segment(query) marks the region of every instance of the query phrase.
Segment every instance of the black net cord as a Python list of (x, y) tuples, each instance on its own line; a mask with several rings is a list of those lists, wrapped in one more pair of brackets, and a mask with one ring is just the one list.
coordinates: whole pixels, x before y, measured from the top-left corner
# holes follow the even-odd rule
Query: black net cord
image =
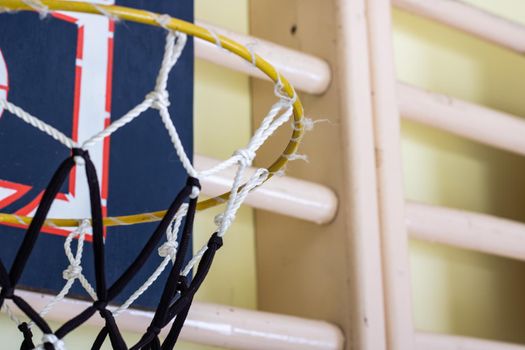
[[(160, 330), (168, 325), (173, 320), (170, 330), (161, 348), (163, 350), (171, 350), (175, 346), (190, 309), (193, 298), (205, 279), (212, 265), (217, 250), (221, 248), (223, 244), (223, 239), (214, 232), (208, 243), (208, 248), (201, 260), (194, 278), (188, 286), (184, 277), (179, 274), (175, 275), (170, 274), (170, 282), (174, 282), (171, 278), (177, 278), (175, 291), (169, 301), (174, 304), (165, 309), (160, 303), (157, 309), (157, 313), (164, 315), (164, 323), (155, 323), (155, 317), (148, 329), (148, 330), (140, 340), (130, 350), (148, 349), (147, 346), (154, 348), (154, 344), (159, 341), (158, 336)], [(173, 302), (179, 292), (179, 298), (173, 303)]]
[(168, 314), (168, 319), (172, 318), (182, 310), (187, 302), (192, 299), (200, 287), (207, 275), (210, 269), (216, 253), (218, 249), (220, 249), (222, 245), (222, 238), (215, 233), (210, 239), (208, 245), (208, 250), (204, 254), (200, 262), (195, 275), (188, 288), (184, 291), (179, 299), (169, 307)]
[(175, 318), (169, 332), (162, 345), (161, 350), (169, 349), (173, 349), (177, 342), (179, 336), (189, 312), (193, 299), (192, 297), (188, 301), (186, 306)]
[[(58, 168), (45, 191), (36, 213), (29, 227), (14, 261), (11, 271), (7, 270), (0, 259), (0, 305), (6, 299), (10, 299), (46, 334), (52, 334), (52, 330), (33, 308), (21, 298), (13, 294), (14, 290), (31, 254), (54, 199), (62, 186), (75, 163), (75, 157), (81, 157), (84, 161), (89, 189), (93, 232), (93, 243), (97, 300), (92, 305), (58, 329), (55, 335), (60, 339), (86, 321), (98, 311), (104, 319), (106, 324), (96, 339), (92, 349), (99, 349), (108, 335), (112, 346), (115, 350), (128, 350), (112, 314), (107, 308), (108, 303), (122, 291), (148, 259), (184, 202), (190, 197), (193, 187), (200, 187), (198, 180), (190, 177), (184, 187), (179, 193), (152, 235), (137, 257), (110, 288), (106, 287), (103, 221), (99, 184), (96, 170), (86, 150), (74, 149), (72, 156), (68, 157)], [(188, 286), (184, 283), (180, 283), (180, 275), (190, 242), (196, 210), (197, 198), (190, 198), (179, 250), (164, 289), (152, 323), (144, 336), (145, 343), (132, 349), (170, 349), (174, 347), (188, 313), (193, 297), (209, 270), (216, 251), (223, 243), (215, 233), (208, 245), (208, 251), (204, 254), (192, 283)], [(32, 334), (26, 324), (21, 324), (19, 328), (24, 337), (21, 350), (33, 349)], [(174, 317), (175, 319), (165, 342), (161, 346), (158, 336), (161, 328), (166, 326)], [(53, 349), (53, 345), (45, 343), (45, 349)]]
[(100, 190), (97, 173), (95, 167), (86, 154), (85, 158), (86, 162), (86, 172), (90, 195), (91, 212), (92, 216), (93, 240), (94, 257), (96, 282), (96, 289), (98, 300), (94, 302), (92, 307), (99, 311), (101, 317), (105, 320), (107, 329), (109, 330), (110, 340), (114, 349), (123, 350), (127, 350), (127, 347), (113, 316), (112, 312), (106, 309), (109, 301), (108, 296), (108, 291), (106, 286), (105, 265), (105, 251), (103, 225), (103, 219), (100, 194)]
[(97, 310), (97, 308), (93, 305), (86, 309), (78, 315), (61, 326), (55, 333), (58, 338), (62, 338), (70, 332), (85, 322), (94, 315)]
[[(100, 192), (100, 188), (97, 173), (94, 165), (91, 160), (87, 151), (78, 149), (73, 149), (73, 157), (81, 157), (84, 161), (85, 168), (90, 197), (90, 205), (92, 222), (93, 236), (93, 249), (95, 272), (97, 301), (89, 308), (85, 310), (79, 315), (66, 324), (72, 325), (76, 325), (77, 327), (94, 314), (97, 309), (103, 309), (107, 302), (107, 296), (105, 270), (105, 254), (104, 243), (103, 220)], [(64, 336), (56, 331), (55, 335), (60, 339)], [(59, 329), (63, 329), (64, 326)]]
[[(137, 258), (126, 271), (115, 283), (110, 289), (110, 296), (119, 291), (124, 287), (143, 264), (157, 245), (161, 237), (166, 231), (169, 225), (185, 200), (190, 197), (194, 187), (201, 188), (198, 179), (189, 177), (186, 184), (170, 207), (167, 213)], [(198, 198), (190, 198), (177, 256), (174, 264), (180, 273), (187, 252), (189, 247)], [(104, 327), (99, 334), (92, 348), (94, 350), (100, 349), (107, 335), (111, 335), (111, 331), (108, 327)], [(148, 338), (146, 343), (152, 345), (150, 340), (154, 339), (161, 330), (149, 327), (144, 337)], [(162, 298), (157, 309), (168, 308), (170, 299), (167, 300), (167, 305), (163, 307)], [(171, 273), (167, 280), (166, 285), (171, 285)]]
[(12, 299), (16, 306), (26, 314), (44, 333), (48, 334), (52, 333), (51, 329), (45, 320), (24, 300), (20, 297), (13, 295)]
[[(75, 158), (79, 157), (84, 160), (90, 194), (91, 211), (93, 232), (97, 297), (104, 301), (107, 296), (105, 282), (103, 228), (100, 192), (96, 171), (87, 151), (79, 149), (73, 149), (72, 155), (62, 162), (49, 183), (40, 202), (36, 213), (30, 224), (15, 258), (9, 275), (6, 276), (7, 270), (0, 260), (0, 268), (2, 291), (0, 295), (0, 304), (6, 299), (12, 299), (15, 304), (41, 329), (44, 334), (52, 334), (52, 330), (34, 309), (21, 298), (13, 294), (14, 290), (32, 252), (43, 225), (55, 198), (70, 172), (75, 164)], [(24, 336), (22, 347), (27, 346), (30, 334), (21, 330)], [(45, 344), (45, 348), (53, 348), (51, 344)]]
[[(0, 295), (0, 306), (4, 304), (5, 299), (12, 299), (15, 304), (46, 334), (52, 333), (51, 329), (47, 323), (43, 320), (35, 310), (21, 298), (14, 295), (14, 291), (24, 269), (36, 243), (37, 239), (53, 202), (55, 198), (66, 179), (70, 171), (75, 164), (73, 155), (62, 162), (52, 177), (43, 195), (36, 213), (30, 224), (19, 249), (16, 255), (9, 273), (0, 259), (0, 284), (2, 288)], [(33, 336), (22, 327), (21, 331), (24, 337), (22, 346), (26, 346), (33, 342), (29, 339)]]
[(47, 217), (48, 213), (55, 198), (70, 172), (75, 163), (73, 156), (71, 156), (64, 161), (59, 167), (53, 176), (44, 193), (41, 200), (36, 213), (29, 226), (22, 243), (16, 255), (9, 274), (11, 284), (14, 286), (18, 281), (26, 265), (30, 255), (31, 254), (42, 227)]
[(102, 329), (97, 336), (97, 337), (94, 342), (91, 349), (93, 350), (96, 349), (100, 349), (102, 346), (108, 334), (108, 330), (107, 327), (103, 327)]
[(93, 247), (96, 287), (96, 291), (97, 297), (99, 302), (107, 303), (107, 294), (105, 270), (105, 250), (104, 239), (103, 216), (101, 203), (100, 188), (96, 169), (89, 157), (87, 151), (84, 151), (82, 155), (85, 161), (85, 166), (87, 181), (89, 189), (93, 236)]
[[(140, 349), (145, 346), (154, 342), (158, 341), (158, 335), (166, 320), (167, 312), (172, 301), (178, 290), (177, 285), (179, 280), (179, 276), (183, 266), (187, 253), (192, 232), (198, 198), (191, 198), (189, 202), (188, 209), (176, 258), (167, 279), (161, 298), (160, 302), (156, 310), (152, 321), (147, 331), (137, 344), (130, 349)], [(200, 187), (198, 181), (194, 179), (195, 185)]]
[(170, 350), (174, 348), (188, 314), (195, 295), (204, 281), (210, 269), (217, 251), (223, 246), (223, 239), (216, 233), (214, 233), (208, 243), (208, 249), (204, 254), (199, 265), (196, 273), (188, 288), (181, 291), (181, 297), (170, 308), (168, 315), (168, 319), (175, 319), (167, 336), (162, 346), (162, 350)]
[[(161, 238), (165, 233), (176, 214), (192, 192), (192, 188), (196, 186), (200, 188), (198, 180), (194, 178), (190, 177), (185, 185), (170, 206), (167, 212), (146, 244), (135, 260), (130, 265), (126, 270), (109, 289), (108, 296), (110, 301), (121, 292), (145, 263), (157, 246)], [(106, 325), (100, 332), (91, 349), (100, 349), (106, 337), (109, 335), (111, 340), (112, 333), (117, 330), (112, 330), (110, 326)], [(196, 198), (195, 204), (191, 210), (191, 200), (189, 206), (188, 213), (186, 218), (185, 227), (192, 228), (192, 224), (188, 225), (188, 221), (193, 221), (194, 215), (189, 214), (192, 210), (195, 211), (196, 207)], [(57, 334), (64, 335), (69, 331), (68, 325), (65, 325), (57, 331)], [(188, 244), (185, 246), (187, 251)]]
[(20, 350), (31, 350), (35, 348), (35, 346), (32, 339), (33, 335), (31, 330), (26, 322), (24, 322), (20, 324), (19, 323), (18, 328), (22, 333), (24, 337), (24, 339), (21, 345)]
[(197, 198), (190, 199), (186, 220), (183, 228), (182, 235), (176, 259), (173, 265), (163, 291), (159, 305), (150, 326), (158, 328), (162, 328), (162, 324), (165, 320), (169, 306), (174, 296), (177, 292), (180, 273), (181, 273), (186, 257), (189, 244), (191, 240), (196, 209), (197, 202)]
[(173, 202), (164, 218), (162, 219), (157, 228), (135, 260), (130, 265), (126, 270), (109, 289), (106, 294), (107, 299), (98, 301), (88, 308), (82, 313), (59, 328), (56, 333), (57, 337), (62, 338), (70, 332), (82, 324), (98, 310), (106, 321), (106, 325), (97, 338), (93, 347), (95, 349), (101, 345), (108, 334), (115, 349), (127, 349), (121, 340), (122, 338), (111, 313), (106, 312), (106, 306), (126, 286), (145, 263), (155, 248), (179, 209), (191, 193), (192, 186), (192, 182), (188, 181), (189, 183), (182, 189)]
[(117, 281), (110, 287), (108, 294), (110, 299), (112, 299), (119, 294), (136, 273), (141, 269), (158, 244), (161, 238), (165, 233), (176, 214), (186, 199), (191, 195), (193, 185), (198, 184), (198, 180), (190, 177), (186, 184), (176, 197), (168, 209), (166, 214), (157, 227), (153, 234), (137, 257), (133, 262)]

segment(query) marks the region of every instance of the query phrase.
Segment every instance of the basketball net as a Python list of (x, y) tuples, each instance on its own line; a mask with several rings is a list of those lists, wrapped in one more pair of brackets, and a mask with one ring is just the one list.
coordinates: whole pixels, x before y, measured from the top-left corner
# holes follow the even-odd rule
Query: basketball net
[[(123, 314), (168, 269), (168, 277), (163, 289), (162, 296), (151, 323), (138, 343), (128, 349), (172, 349), (176, 342), (194, 296), (207, 274), (216, 252), (223, 245), (223, 238), (234, 221), (236, 214), (250, 192), (281, 170), (288, 160), (293, 160), (304, 130), (302, 108), (292, 87), (276, 72), (274, 92), (277, 99), (245, 147), (237, 150), (231, 157), (212, 168), (201, 171), (195, 169), (183, 146), (169, 111), (170, 101), (167, 89), (168, 77), (183, 51), (187, 40), (187, 34), (171, 29), (172, 17), (148, 13), (158, 24), (167, 30), (163, 59), (153, 89), (141, 102), (100, 132), (80, 144), (47, 123), (0, 96), (0, 108), (46, 134), (71, 150), (71, 155), (62, 163), (49, 184), (10, 270), (0, 262), (0, 302), (2, 308), (17, 325), (24, 337), (21, 349), (65, 349), (63, 338), (97, 312), (105, 321), (105, 326), (96, 339), (92, 349), (99, 349), (108, 336), (114, 349), (124, 350), (128, 348), (117, 326), (118, 316)], [(163, 216), (153, 215), (152, 220), (162, 219), (141, 252), (117, 281), (108, 288), (105, 283), (103, 226), (110, 221), (102, 218), (96, 171), (89, 157), (89, 149), (138, 118), (149, 109), (157, 110), (163, 125), (189, 179)], [(43, 309), (36, 311), (16, 294), (16, 286), (42, 227), (46, 225), (54, 225), (53, 220), (47, 220), (47, 213), (63, 180), (73, 167), (84, 168), (90, 189), (91, 217), (80, 220), (64, 241), (64, 253), (70, 263), (63, 271), (64, 286)], [(203, 245), (184, 266), (200, 192), (200, 181), (229, 168), (236, 168), (230, 192), (213, 200), (224, 203), (224, 210), (215, 218), (216, 228), (208, 243)], [(247, 174), (259, 149), (277, 129), (290, 121), (294, 116), (292, 142), (294, 146), (281, 156), (277, 166), (257, 169), (253, 173)], [(44, 317), (66, 297), (75, 283), (79, 283), (92, 301), (92, 305), (53, 332)], [(140, 269), (156, 248), (161, 259), (153, 273), (119, 307), (108, 307)], [(82, 264), (86, 233), (92, 229), (96, 280), (93, 285), (83, 273)], [(52, 10), (45, 4), (53, 2), (26, 1), (20, 4), (36, 11), (44, 18)], [(116, 19), (111, 6), (91, 5), (95, 12)], [(44, 333), (39, 344), (33, 343), (31, 328), (36, 326)], [(13, 303), (29, 318), (29, 322), (20, 321), (11, 309)], [(263, 60), (247, 48), (250, 62), (257, 66)], [(159, 338), (160, 330), (172, 323), (166, 339), (162, 343)], [(209, 31), (209, 34), (221, 49), (226, 40)], [(10, 214), (10, 219), (28, 225), (28, 219)], [(130, 224), (117, 218), (110, 218), (112, 224)], [(72, 243), (76, 240), (75, 250)]]

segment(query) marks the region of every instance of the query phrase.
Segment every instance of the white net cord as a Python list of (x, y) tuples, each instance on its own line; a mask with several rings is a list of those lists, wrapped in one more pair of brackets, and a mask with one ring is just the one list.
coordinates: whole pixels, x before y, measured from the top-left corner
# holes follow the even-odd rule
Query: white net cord
[[(43, 132), (70, 149), (77, 148), (87, 149), (108, 137), (152, 108), (158, 110), (161, 119), (181, 163), (188, 175), (201, 180), (233, 166), (237, 167), (230, 193), (223, 212), (216, 216), (217, 235), (222, 238), (231, 226), (240, 207), (250, 192), (264, 182), (270, 174), (265, 168), (256, 169), (255, 173), (246, 179), (246, 170), (251, 167), (258, 150), (275, 131), (292, 118), (295, 95), (292, 99), (282, 91), (283, 86), (280, 80), (275, 84), (275, 94), (278, 100), (271, 108), (245, 148), (238, 149), (231, 157), (212, 168), (198, 172), (193, 166), (184, 148), (169, 111), (170, 102), (167, 88), (169, 75), (182, 53), (187, 41), (187, 35), (168, 30), (163, 59), (158, 73), (154, 90), (147, 94), (144, 100), (103, 130), (89, 138), (81, 145), (53, 127), (8, 101), (0, 98), (0, 106), (15, 116)], [(82, 220), (81, 225), (69, 234), (64, 243), (64, 250), (70, 266), (62, 273), (66, 282), (61, 291), (41, 310), (40, 315), (44, 316), (57, 304), (67, 296), (77, 278), (82, 286), (93, 300), (97, 299), (95, 291), (82, 272), (82, 260), (86, 231), (90, 225), (90, 220)], [(187, 213), (188, 205), (184, 204), (176, 214), (166, 233), (166, 240), (157, 251), (162, 260), (156, 269), (142, 285), (121, 305), (114, 310), (113, 314), (117, 316), (124, 312), (159, 278), (170, 262), (174, 262), (178, 247), (177, 239), (181, 224)], [(196, 252), (180, 275), (187, 276), (200, 261), (207, 249), (206, 244)], [(56, 350), (66, 349), (64, 343), (53, 335), (45, 334), (42, 340), (42, 344), (46, 342), (54, 344)], [(26, 3), (38, 10), (41, 15), (46, 11), (37, 0), (27, 0)], [(13, 314), (5, 303), (3, 309), (17, 325), (21, 323)], [(161, 25), (169, 22), (170, 16), (158, 16), (157, 20)], [(199, 194), (198, 188), (194, 188), (190, 198), (196, 198)], [(71, 246), (74, 239), (77, 239), (76, 254), (72, 251)], [(38, 345), (35, 349), (43, 349), (43, 345)], [(220, 44), (218, 36), (216, 41)]]

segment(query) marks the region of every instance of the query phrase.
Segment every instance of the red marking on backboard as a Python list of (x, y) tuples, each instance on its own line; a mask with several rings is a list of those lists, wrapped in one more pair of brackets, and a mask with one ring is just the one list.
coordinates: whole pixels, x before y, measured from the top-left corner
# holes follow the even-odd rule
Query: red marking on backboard
[[(106, 101), (105, 108), (107, 113), (107, 118), (105, 121), (105, 127), (109, 126), (111, 122), (110, 115), (111, 111), (112, 91), (113, 63), (114, 38), (113, 37), (115, 26), (114, 21), (110, 20), (109, 23), (109, 30), (111, 34), (108, 40), (108, 61), (107, 65), (106, 88)], [(109, 174), (109, 164), (110, 142), (110, 138), (108, 137), (103, 140), (103, 168), (101, 190), (101, 195), (103, 199), (108, 199)], [(104, 209), (106, 212), (106, 205)], [(104, 218), (106, 215), (105, 211)]]
[(31, 188), (31, 186), (29, 186), (25, 185), (4, 180), (0, 180), (0, 187), (7, 188), (11, 189), (16, 191), (16, 192), (0, 201), (0, 208), (6, 207), (7, 206), (16, 201), (26, 194)]
[[(17, 215), (26, 216), (28, 215), (37, 208), (40, 202), (44, 192), (42, 191), (28, 204), (22, 208), (18, 210), (15, 214)], [(63, 193), (58, 193), (55, 199), (59, 199), (64, 201), (68, 201), (68, 200), (67, 196)]]
[[(73, 141), (78, 141), (78, 128), (80, 104), (80, 91), (82, 76), (82, 66), (75, 66), (75, 90), (73, 110), (72, 137)], [(73, 196), (75, 195), (76, 177), (76, 165), (71, 172), (69, 184), (69, 191)]]
[[(109, 165), (110, 145), (110, 141), (109, 137), (104, 139), (103, 156), (103, 171), (102, 176), (101, 195), (103, 199), (107, 199), (108, 197), (109, 174)], [(105, 127), (109, 126), (111, 122), (108, 117), (105, 121)]]
[(63, 20), (67, 22), (73, 23), (77, 23), (78, 19), (74, 17), (58, 12), (54, 12), (53, 11), (52, 16), (58, 19)]
[[(37, 208), (40, 203), (42, 197), (44, 192), (42, 191), (28, 204), (19, 210), (14, 214), (22, 216), (27, 216)], [(43, 226), (41, 232), (67, 237), (71, 231), (66, 229), (48, 226)], [(29, 225), (21, 224), (12, 224), (4, 223), (5, 225), (18, 228), (26, 229)], [(68, 201), (66, 194), (62, 193), (57, 193), (56, 199), (64, 201)], [(85, 240), (90, 242), (92, 239), (91, 235), (87, 235)]]
[[(105, 107), (108, 114), (111, 110), (112, 88), (113, 64), (113, 59), (114, 41), (113, 37), (108, 37), (108, 62), (107, 66), (106, 89), (106, 103)], [(114, 26), (113, 21), (110, 21), (110, 32), (113, 33)]]
[[(81, 93), (81, 88), (83, 76), (83, 72), (82, 61), (84, 56), (85, 30), (84, 24), (76, 18), (66, 14), (58, 12), (53, 12), (52, 15), (57, 19), (76, 24), (77, 28), (77, 38), (75, 76), (75, 86), (73, 106), (72, 134), (71, 138), (78, 142)], [(110, 124), (111, 101), (112, 97), (113, 54), (114, 44), (113, 34), (115, 29), (115, 22), (110, 20), (109, 25), (110, 36), (107, 38), (108, 54), (105, 109), (107, 113), (104, 123), (106, 127)], [(108, 196), (109, 178), (109, 148), (110, 142), (109, 138), (105, 138), (103, 142), (103, 165), (101, 187), (101, 196), (103, 200), (107, 200)], [(0, 187), (10, 188), (17, 185), (17, 192), (0, 201), (0, 208), (4, 207), (16, 201), (28, 192), (32, 187), (30, 186), (12, 183), (6, 186), (7, 181), (0, 180)], [(56, 200), (68, 201), (68, 198), (75, 197), (76, 181), (76, 165), (71, 171), (69, 175), (68, 188), (68, 194), (60, 193), (56, 196)], [(38, 195), (28, 204), (18, 210), (15, 214), (23, 216), (27, 216), (36, 210), (40, 202), (43, 192)], [(46, 226), (42, 228), (42, 232), (54, 234), (62, 236), (67, 236), (72, 230)], [(20, 224), (13, 224), (1, 223), (4, 225), (21, 228), (27, 228), (28, 225)], [(7, 94), (9, 87), (6, 85), (0, 85), (0, 91), (5, 90)], [(102, 207), (104, 217), (107, 217), (107, 208), (105, 204)], [(92, 236), (87, 236), (86, 240), (90, 241)], [(107, 231), (104, 228), (104, 237)]]
[(84, 26), (80, 26), (79, 28), (78, 26), (77, 43), (77, 59), (81, 59), (83, 58), (84, 42)]

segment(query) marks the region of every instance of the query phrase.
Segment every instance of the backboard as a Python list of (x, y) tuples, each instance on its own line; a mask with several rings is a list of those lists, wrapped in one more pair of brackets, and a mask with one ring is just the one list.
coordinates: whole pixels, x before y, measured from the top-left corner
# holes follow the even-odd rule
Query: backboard
[[(116, 22), (103, 16), (57, 12), (43, 19), (34, 13), (0, 14), (0, 98), (6, 98), (80, 142), (99, 131), (140, 102), (153, 87), (163, 53), (165, 30), (126, 22)], [(186, 175), (175, 153), (157, 112), (152, 109), (105, 141), (92, 147), (89, 152), (98, 172), (105, 215), (122, 215), (165, 209), (184, 183)], [(51, 176), (61, 161), (67, 157), (69, 150), (42, 133), (0, 109), (0, 211), (31, 216), (35, 212), (42, 194)], [(71, 231), (52, 227), (45, 227), (19, 285), (28, 289), (53, 293), (61, 289), (64, 283), (61, 272), (68, 264), (63, 251), (64, 237)], [(171, 104), (170, 111), (186, 149), (191, 156), (193, 140), (193, 43), (190, 38), (182, 56), (172, 72), (169, 83)], [(108, 229), (106, 233), (107, 282), (112, 282), (136, 255), (154, 229), (155, 224), (143, 224)], [(84, 218), (90, 216), (88, 188), (82, 171), (73, 171), (50, 211), (50, 217)], [(117, 5), (129, 6), (167, 14), (189, 21), (193, 21), (193, 1), (178, 2), (161, 0), (135, 1), (116, 1)], [(24, 235), (24, 225), (0, 225), (0, 255), (6, 265), (10, 265)], [(154, 256), (128, 287), (127, 291), (135, 290), (157, 266), (160, 258)], [(158, 302), (161, 288), (150, 288), (134, 306), (152, 309)], [(88, 278), (93, 278), (92, 254), (88, 245), (82, 264)], [(71, 294), (81, 297), (85, 296), (78, 287)], [(92, 1), (103, 4), (115, 4), (113, 0)], [(130, 293), (124, 292), (119, 302)]]

